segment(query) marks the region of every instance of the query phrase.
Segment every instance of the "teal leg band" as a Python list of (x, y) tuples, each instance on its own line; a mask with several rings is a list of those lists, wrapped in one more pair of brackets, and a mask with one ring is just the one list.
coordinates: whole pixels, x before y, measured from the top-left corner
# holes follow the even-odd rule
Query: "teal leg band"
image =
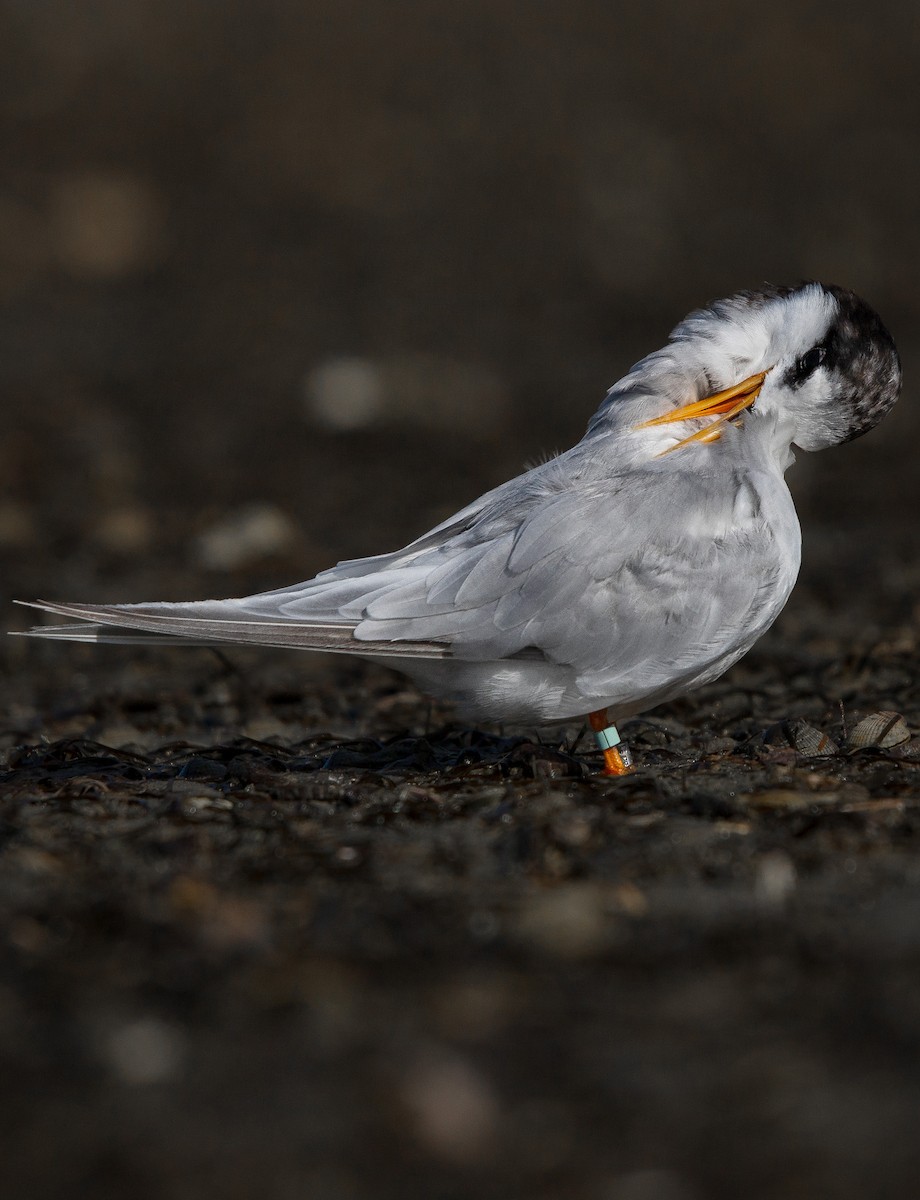
[(621, 740), (620, 736), (615, 725), (611, 725), (601, 730), (595, 731), (594, 735), (598, 747), (602, 750), (612, 749), (616, 747), (620, 744)]

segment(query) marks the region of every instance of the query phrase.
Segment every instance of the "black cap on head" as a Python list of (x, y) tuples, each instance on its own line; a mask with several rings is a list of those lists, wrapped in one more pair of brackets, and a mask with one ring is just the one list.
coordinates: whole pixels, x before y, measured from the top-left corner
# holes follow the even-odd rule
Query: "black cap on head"
[(876, 312), (852, 291), (835, 285), (824, 285), (826, 291), (834, 297), (838, 306), (838, 315), (823, 344), (825, 365), (830, 369), (837, 372), (846, 389), (839, 401), (849, 412), (849, 424), (842, 441), (849, 441), (872, 429), (887, 413), (897, 400), (901, 386), (901, 364), (893, 339)]

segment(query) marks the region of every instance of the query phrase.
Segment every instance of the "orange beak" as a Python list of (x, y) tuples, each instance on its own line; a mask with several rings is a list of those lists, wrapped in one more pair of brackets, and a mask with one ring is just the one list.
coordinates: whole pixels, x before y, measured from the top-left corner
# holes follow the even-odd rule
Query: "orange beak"
[(697, 401), (691, 402), (634, 427), (640, 429), (669, 424), (702, 417), (715, 416), (716, 420), (661, 453), (670, 453), (692, 442), (707, 442), (717, 440), (721, 435), (721, 428), (734, 417), (753, 405), (761, 390), (768, 371), (763, 371), (746, 379), (731, 387)]

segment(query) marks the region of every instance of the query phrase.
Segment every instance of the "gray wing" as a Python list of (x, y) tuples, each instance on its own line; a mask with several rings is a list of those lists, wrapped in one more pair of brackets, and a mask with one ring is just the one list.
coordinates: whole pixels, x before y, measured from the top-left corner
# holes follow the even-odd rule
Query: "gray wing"
[(21, 635), (47, 639), (114, 644), (140, 644), (158, 641), (196, 645), (239, 643), (407, 658), (445, 658), (452, 654), (447, 640), (408, 639), (397, 644), (388, 637), (378, 643), (367, 639), (356, 645), (356, 629), (360, 623), (361, 599), (396, 586), (407, 587), (417, 576), (416, 561), (471, 529), (485, 510), (507, 511), (502, 496), (520, 490), (517, 478), (486, 494), (402, 550), (379, 556), (346, 561), (306, 582), (247, 597), (205, 601), (116, 604), (69, 603), (43, 600), (15, 603), (82, 622), (76, 624), (35, 626)]
[[(61, 615), (196, 640), (243, 641), (401, 657), (454, 657), (477, 662), (532, 654), (574, 668), (583, 690), (602, 693), (611, 674), (627, 688), (634, 673), (646, 693), (650, 680), (694, 673), (738, 642), (739, 627), (761, 629), (773, 618), (784, 563), (753, 486), (725, 469), (716, 475), (647, 465), (640, 471), (602, 480), (577, 476), (563, 456), (494, 492), (399, 553), (342, 564), (303, 584), (242, 599), (174, 605), (78, 606), (42, 605)], [(748, 496), (739, 510), (738, 495)]]
[(795, 516), (778, 541), (775, 523), (766, 519), (776, 480), (761, 479), (767, 496), (760, 495), (757, 478), (727, 469), (711, 473), (645, 469), (604, 481), (572, 481), (558, 494), (546, 496), (508, 529), (492, 529), (486, 539), (462, 547), (446, 545), (424, 557), (426, 572), (408, 586), (379, 591), (365, 603), (355, 637), (372, 640), (386, 637), (448, 639), (455, 658), (486, 660), (537, 653), (551, 662), (572, 667), (584, 694), (637, 696), (679, 677), (696, 678), (707, 665), (745, 650), (774, 619), (791, 590), (799, 561)]

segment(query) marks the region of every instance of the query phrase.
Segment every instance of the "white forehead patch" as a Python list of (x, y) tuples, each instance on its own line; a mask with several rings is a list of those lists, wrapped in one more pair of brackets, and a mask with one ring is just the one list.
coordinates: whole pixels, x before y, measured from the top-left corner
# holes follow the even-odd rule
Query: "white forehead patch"
[(708, 344), (716, 357), (747, 364), (753, 369), (758, 365), (772, 365), (790, 355), (800, 354), (823, 339), (837, 315), (837, 301), (819, 283), (813, 283), (784, 295), (766, 296), (760, 293), (741, 293), (691, 314), (674, 329), (672, 341), (683, 343), (698, 341), (704, 346)]

